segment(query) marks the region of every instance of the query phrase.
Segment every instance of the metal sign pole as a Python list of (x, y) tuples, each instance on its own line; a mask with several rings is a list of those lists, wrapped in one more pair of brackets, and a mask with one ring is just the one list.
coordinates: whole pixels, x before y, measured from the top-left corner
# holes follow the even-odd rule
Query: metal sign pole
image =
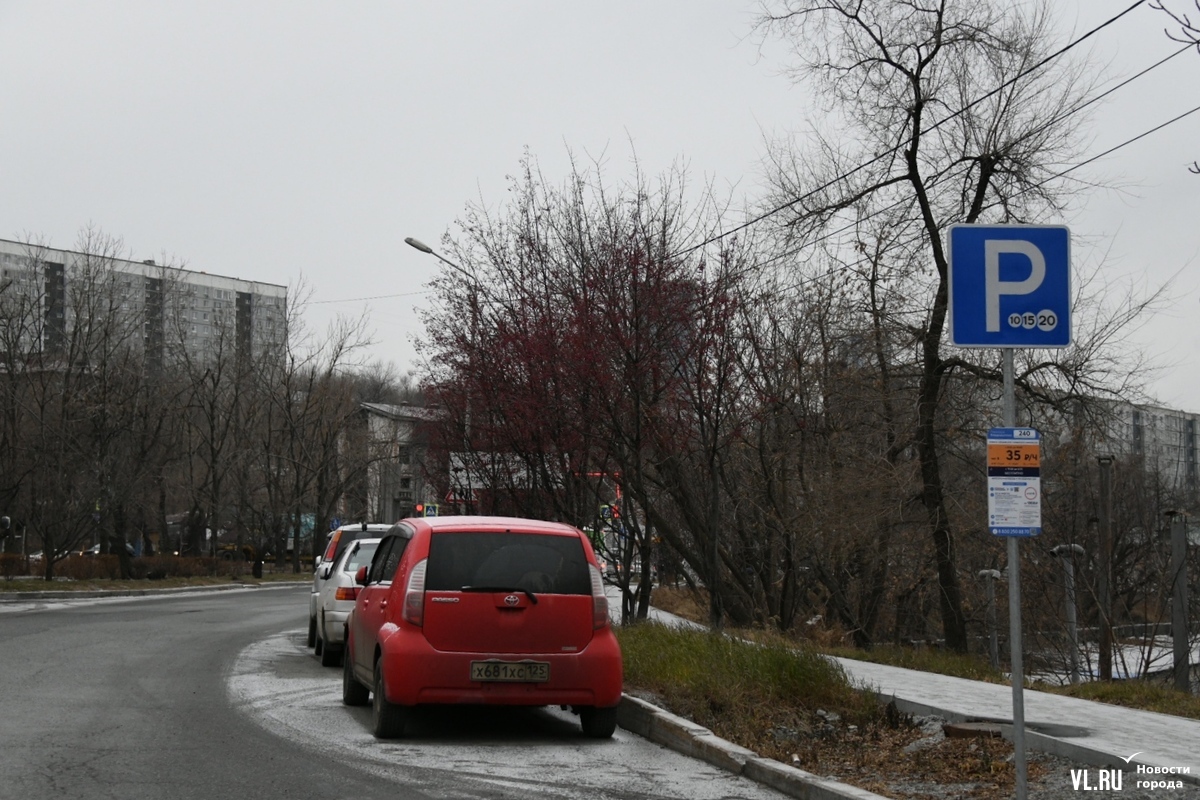
[(1023, 701), (1023, 671), (1018, 537), (1041, 534), (1040, 434), (1032, 429), (1016, 429), (1013, 348), (1059, 348), (1071, 345), (1070, 232), (1066, 226), (989, 225), (957, 224), (949, 226), (947, 285), (951, 343), (961, 347), (1001, 348), (1003, 356), (1003, 429), (998, 429), (995, 445), (989, 432), (988, 480), (989, 526), (993, 534), (1008, 537), (1011, 666), (1013, 695), (1013, 737), (1017, 800), (1026, 800), (1027, 782)]
[[(1027, 773), (1023, 695), (1023, 654), (1021, 617), (1018, 536), (1008, 536), (1008, 574), (1009, 596), (1011, 682), (1012, 686), (1014, 759), (1017, 800), (1027, 800)], [(1013, 348), (1003, 348), (1003, 410), (1004, 426), (1015, 427), (1016, 423)]]

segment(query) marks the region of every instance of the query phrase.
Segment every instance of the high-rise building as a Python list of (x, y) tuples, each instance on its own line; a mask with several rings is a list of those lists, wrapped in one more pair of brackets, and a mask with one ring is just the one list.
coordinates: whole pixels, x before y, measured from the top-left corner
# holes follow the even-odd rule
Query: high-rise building
[(131, 261), (113, 255), (71, 251), (0, 239), (0, 316), (18, 336), (22, 349), (52, 354), (64, 352), (71, 332), (83, 324), (104, 323), (144, 351), (147, 368), (154, 369), (178, 357), (201, 358), (223, 352), (245, 357), (286, 344), (287, 287), (143, 261)]

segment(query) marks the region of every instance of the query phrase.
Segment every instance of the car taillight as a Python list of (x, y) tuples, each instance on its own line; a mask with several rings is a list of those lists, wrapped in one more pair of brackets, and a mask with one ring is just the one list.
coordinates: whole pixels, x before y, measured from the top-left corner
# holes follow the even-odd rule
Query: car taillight
[(356, 600), (358, 592), (358, 587), (337, 587), (335, 594), (335, 600), (345, 600), (352, 601)]
[(322, 562), (330, 562), (333, 560), (336, 553), (337, 545), (340, 539), (342, 531), (339, 529), (334, 532), (322, 557)]
[(405, 591), (403, 614), (403, 620), (417, 626), (423, 626), (425, 579), (427, 560), (426, 558), (415, 565), (409, 575)]
[(589, 564), (589, 571), (593, 604), (593, 629), (601, 629), (610, 623), (609, 616), (608, 604), (600, 571), (595, 565)]

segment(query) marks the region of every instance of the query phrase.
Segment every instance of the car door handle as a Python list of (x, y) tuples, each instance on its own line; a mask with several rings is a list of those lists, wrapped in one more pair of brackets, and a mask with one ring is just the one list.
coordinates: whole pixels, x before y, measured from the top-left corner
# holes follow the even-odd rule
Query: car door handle
[(380, 609), (386, 609), (388, 605), (388, 604), (387, 600), (382, 600), (379, 604)]

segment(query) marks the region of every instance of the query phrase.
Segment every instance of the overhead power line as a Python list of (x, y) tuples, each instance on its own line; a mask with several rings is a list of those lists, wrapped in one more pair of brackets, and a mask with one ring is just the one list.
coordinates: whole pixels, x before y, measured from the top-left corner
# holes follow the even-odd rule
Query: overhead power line
[[(1095, 96), (1065, 111), (1031, 131), (1031, 135), (1041, 132), (1120, 90), (1166, 64), (1173, 59), (1190, 50), (1194, 45), (1189, 43)], [(911, 202), (911, 199), (902, 199), (867, 214), (856, 220), (806, 242), (800, 246), (760, 262), (764, 266), (796, 254), (816, 244), (830, 240), (857, 227), (864, 221), (887, 213), (901, 206)], [(1063, 172), (1058, 173), (1036, 184), (1038, 188), (1047, 182), (1094, 161), (1144, 136), (1154, 132), (1157, 128), (1089, 159)], [(959, 172), (945, 177), (948, 179), (960, 177), (966, 174), (970, 167), (966, 167)], [(1159, 127), (1165, 127), (1176, 120), (1171, 120)]]
[[(1023, 190), (1014, 197), (1032, 190), (1090, 164), (1170, 126), (1200, 111), (1199, 105), (1101, 152), (1079, 163), (1062, 170)], [(827, 240), (856, 227), (863, 220), (856, 220), (809, 243), (766, 260), (760, 264), (765, 265), (795, 255), (816, 243)], [(786, 288), (793, 290), (799, 289), (809, 284), (847, 272), (863, 264), (867, 259), (860, 259), (854, 262), (835, 269), (828, 270), (819, 275), (801, 279)], [(894, 203), (863, 218), (868, 219), (910, 201), (905, 200)], [(1187, 45), (1184, 49), (1189, 49), (1194, 45)]]
[(356, 302), (362, 302), (374, 300), (386, 299), (422, 295), (431, 293), (431, 290), (424, 290), (420, 291), (374, 296), (330, 300), (310, 301), (309, 305), (324, 304), (330, 304)]
[[(677, 252), (676, 256), (687, 254), (746, 229), (790, 208), (808, 198), (849, 178), (867, 168), (896, 154), (902, 148), (902, 144), (897, 144), (872, 158), (787, 202), (766, 211), (728, 230), (717, 234), (697, 244)], [(1138, 0), (1127, 8), (1011, 78), (925, 129), (925, 133), (930, 132), (953, 120), (1054, 60), (1060, 57), (1142, 5), (1147, 1)]]

